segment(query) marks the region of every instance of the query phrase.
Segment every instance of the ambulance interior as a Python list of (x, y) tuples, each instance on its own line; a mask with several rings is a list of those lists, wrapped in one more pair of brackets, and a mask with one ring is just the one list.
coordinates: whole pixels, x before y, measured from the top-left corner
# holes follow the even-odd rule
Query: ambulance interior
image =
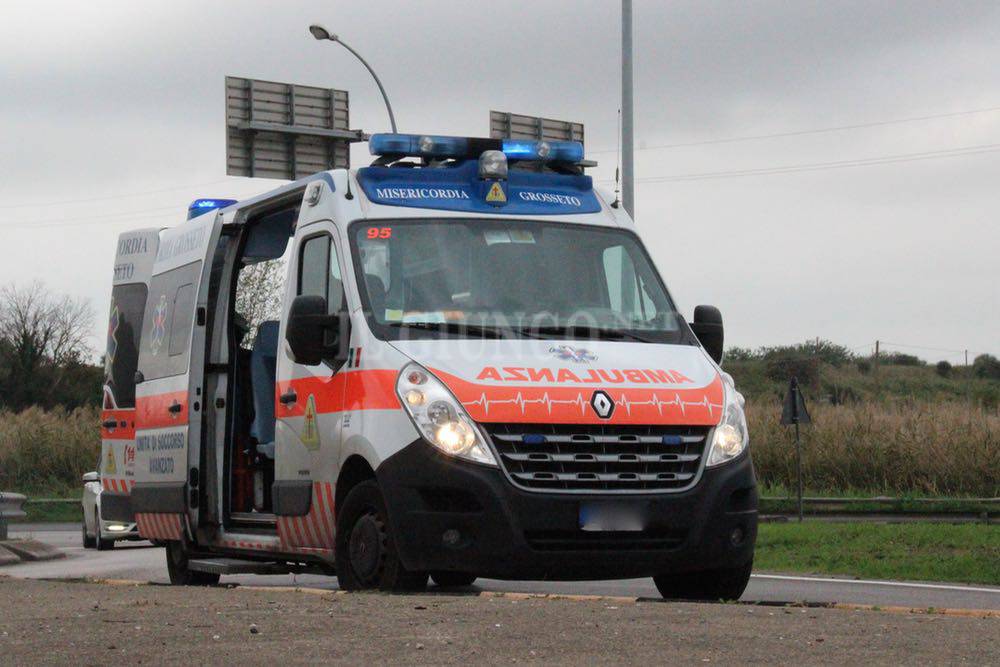
[(235, 273), (228, 307), (231, 389), (230, 434), (225, 466), (228, 471), (228, 503), (230, 516), (235, 520), (259, 521), (270, 518), (273, 510), (271, 492), (275, 470), (275, 388), (280, 314), (295, 222), (298, 216), (298, 207), (290, 207), (264, 215), (244, 226), (239, 253), (232, 269)]

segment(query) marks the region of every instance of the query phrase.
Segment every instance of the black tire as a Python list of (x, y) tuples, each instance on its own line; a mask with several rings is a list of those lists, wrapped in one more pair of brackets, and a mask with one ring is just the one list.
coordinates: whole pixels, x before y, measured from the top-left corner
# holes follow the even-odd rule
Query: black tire
[(351, 489), (340, 508), (337, 523), (335, 550), (335, 563), (340, 589), (349, 590), (420, 591), (427, 587), (428, 572), (411, 572), (404, 567), (400, 560), (391, 534), (385, 502), (376, 482), (368, 479)]
[(679, 600), (722, 601), (738, 600), (743, 593), (749, 581), (753, 561), (736, 568), (654, 576), (654, 583), (663, 598)]
[(188, 568), (188, 555), (183, 543), (179, 541), (171, 541), (167, 543), (165, 551), (170, 584), (180, 586), (207, 586), (219, 584), (220, 574), (193, 571)]
[(114, 539), (104, 539), (101, 535), (99, 510), (95, 512), (94, 522), (95, 528), (95, 546), (98, 551), (106, 551), (114, 548)]
[(83, 548), (88, 549), (94, 549), (97, 544), (96, 538), (89, 535), (87, 531), (85, 516), (82, 519), (82, 542)]
[(431, 577), (435, 584), (442, 588), (453, 588), (468, 587), (477, 579), (476, 575), (469, 573), (446, 571), (448, 572), (432, 572)]

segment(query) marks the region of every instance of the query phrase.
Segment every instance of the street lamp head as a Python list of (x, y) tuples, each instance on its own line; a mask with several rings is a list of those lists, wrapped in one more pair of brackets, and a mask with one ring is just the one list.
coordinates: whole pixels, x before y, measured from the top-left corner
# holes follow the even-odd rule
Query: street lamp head
[(309, 32), (318, 40), (324, 40), (337, 41), (337, 36), (331, 33), (326, 29), (324, 27), (317, 24), (309, 25)]

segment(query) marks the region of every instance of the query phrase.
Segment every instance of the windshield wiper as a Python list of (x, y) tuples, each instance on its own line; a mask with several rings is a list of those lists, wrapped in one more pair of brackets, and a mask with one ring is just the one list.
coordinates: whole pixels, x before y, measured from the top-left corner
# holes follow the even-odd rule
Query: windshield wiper
[(493, 327), (453, 322), (419, 322), (395, 322), (389, 323), (390, 327), (413, 329), (425, 331), (432, 331), (453, 334), (468, 334), (475, 337), (503, 339), (504, 337), (502, 330)]
[(609, 329), (584, 325), (574, 325), (572, 326), (555, 326), (521, 327), (517, 329), (519, 334), (530, 337), (538, 336), (551, 337), (559, 337), (566, 336), (590, 338), (600, 340), (628, 340), (647, 343), (655, 342), (632, 332), (620, 329)]

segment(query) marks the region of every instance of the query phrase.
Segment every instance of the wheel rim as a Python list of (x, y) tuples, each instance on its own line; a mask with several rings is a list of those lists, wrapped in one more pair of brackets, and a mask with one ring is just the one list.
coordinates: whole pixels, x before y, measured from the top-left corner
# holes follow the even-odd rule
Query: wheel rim
[(348, 546), (348, 551), (352, 570), (360, 581), (364, 584), (375, 584), (385, 558), (385, 526), (374, 513), (369, 512), (363, 515), (355, 522), (350, 535)]

